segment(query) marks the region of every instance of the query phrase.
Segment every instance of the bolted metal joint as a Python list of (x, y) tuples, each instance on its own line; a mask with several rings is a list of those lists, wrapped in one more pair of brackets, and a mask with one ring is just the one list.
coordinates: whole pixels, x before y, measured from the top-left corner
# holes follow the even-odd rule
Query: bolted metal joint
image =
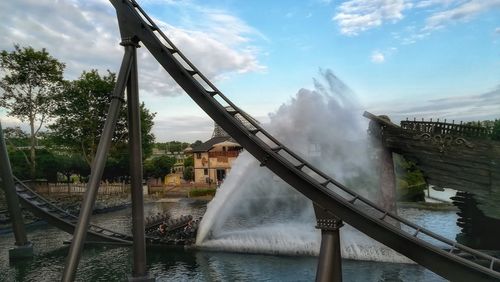
[(139, 41), (137, 38), (138, 37), (124, 37), (120, 43), (120, 45), (125, 47), (126, 46), (132, 46), (136, 48), (140, 48)]
[(111, 99), (111, 100), (116, 99), (118, 99), (120, 102), (125, 103), (125, 100), (122, 93), (117, 93), (113, 92), (109, 94)]
[(260, 164), (261, 168), (262, 167), (266, 166), (267, 162), (268, 161), (270, 157), (269, 155), (265, 155)]
[(334, 231), (338, 230), (344, 225), (342, 221), (343, 220), (341, 220), (337, 218), (321, 218), (317, 219), (317, 225), (314, 227), (323, 231)]

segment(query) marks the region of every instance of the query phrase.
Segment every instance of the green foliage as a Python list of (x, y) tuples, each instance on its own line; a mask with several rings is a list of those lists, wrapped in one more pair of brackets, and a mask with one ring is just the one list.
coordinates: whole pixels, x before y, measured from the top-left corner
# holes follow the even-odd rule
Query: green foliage
[(155, 147), (160, 150), (162, 150), (168, 152), (180, 152), (184, 150), (186, 148), (190, 146), (190, 144), (186, 142), (174, 141), (168, 141), (170, 142), (159, 143), (155, 143)]
[(488, 129), (490, 133), (487, 137), (488, 137), (492, 140), (495, 140), (500, 141), (500, 122), (499, 118), (494, 120), (486, 120), (475, 122), (467, 122), (464, 124), (471, 126), (480, 127)]
[(500, 121), (499, 119), (495, 119), (495, 121), (493, 123), (492, 128), (491, 139), (494, 140), (500, 141)]
[(156, 157), (152, 159), (144, 161), (144, 175), (147, 177), (162, 178), (166, 175), (170, 173), (176, 161), (176, 159), (171, 157), (165, 156), (159, 156), (161, 157)]
[(184, 159), (184, 167), (194, 167), (194, 160), (193, 156), (190, 156)]
[(21, 47), (18, 45), (14, 45), (14, 49), (11, 53), (4, 50), (0, 53), (0, 70), (5, 74), (0, 80), (0, 87), (3, 91), (0, 94), (0, 106), (5, 107), (8, 111), (8, 115), (15, 117), (24, 122), (28, 122), (30, 126), (30, 147), (29, 161), (31, 177), (35, 177), (36, 171), (36, 138), (45, 121), (51, 118), (53, 109), (55, 105), (54, 95), (61, 91), (63, 83), (63, 72), (65, 65), (54, 58), (44, 49), (39, 51), (35, 50), (31, 47)]
[(200, 140), (196, 140), (192, 145), (191, 143), (191, 147), (194, 148), (204, 143)]
[(185, 167), (183, 174), (183, 179), (187, 181), (191, 181), (194, 180), (194, 170), (192, 166), (188, 166), (190, 167)]
[[(57, 154), (46, 149), (38, 149), (36, 156), (37, 167), (36, 168), (35, 178), (40, 179), (46, 179), (51, 182), (58, 182), (58, 173), (68, 177), (73, 174), (76, 174), (86, 176), (90, 173), (90, 171), (82, 159), (75, 155), (71, 155)], [(9, 150), (9, 156), (14, 176), (15, 175), (21, 179), (29, 179), (31, 178), (29, 166), (25, 159), (26, 150), (21, 150), (18, 149), (14, 150)]]
[(200, 188), (198, 189), (194, 188), (196, 189), (191, 189), (188, 193), (188, 197), (193, 197), (208, 196), (215, 196), (216, 190), (216, 188), (204, 188), (206, 189)]
[(423, 192), (426, 187), (426, 183), (425, 178), (423, 174), (419, 169), (415, 163), (410, 161), (405, 160), (402, 156), (394, 157), (395, 165), (395, 172), (397, 180), (397, 188), (398, 200), (405, 201), (420, 201), (424, 200), (424, 192)]
[(41, 122), (50, 115), (50, 111), (55, 104), (51, 96), (59, 91), (62, 85), (63, 77), (63, 72), (65, 65), (54, 58), (44, 49), (40, 51), (35, 50), (31, 47), (21, 47), (15, 44), (14, 51), (10, 52), (3, 50), (0, 54), (0, 68), (6, 74), (0, 81), (0, 87), (4, 91), (0, 99), (0, 106), (9, 109), (9, 115), (16, 117), (23, 121), (39, 120)]
[[(54, 113), (58, 119), (48, 127), (53, 131), (53, 139), (56, 144), (68, 149), (72, 152), (81, 154), (89, 166), (93, 160), (107, 115), (110, 102), (110, 95), (114, 88), (116, 80), (115, 73), (109, 72), (105, 75), (101, 76), (96, 69), (87, 72), (83, 72), (79, 79), (67, 83), (63, 92), (58, 97), (58, 106)], [(125, 103), (121, 110), (113, 138), (113, 146), (110, 151), (106, 174), (111, 178), (128, 174), (128, 150), (126, 145), (128, 140), (127, 119), (127, 108)], [(144, 158), (151, 155), (154, 142), (154, 136), (151, 132), (155, 113), (151, 113), (142, 102), (140, 106), (141, 116), (142, 149)]]
[(7, 146), (18, 147), (28, 147), (30, 143), (29, 136), (19, 127), (8, 127), (4, 129), (3, 128), (4, 137), (7, 144)]
[[(115, 80), (115, 74), (109, 73), (101, 77), (96, 69), (88, 72), (83, 72), (79, 79), (66, 83), (63, 92), (58, 95), (57, 100), (58, 107), (52, 112), (57, 117), (54, 123), (49, 126), (53, 133), (54, 142), (58, 145), (67, 148), (72, 152), (81, 154), (86, 161), (88, 165), (90, 165), (96, 150), (106, 117), (110, 99), (109, 94), (113, 91)], [(117, 140), (124, 135), (125, 127), (125, 122), (121, 119), (117, 124), (113, 142)]]

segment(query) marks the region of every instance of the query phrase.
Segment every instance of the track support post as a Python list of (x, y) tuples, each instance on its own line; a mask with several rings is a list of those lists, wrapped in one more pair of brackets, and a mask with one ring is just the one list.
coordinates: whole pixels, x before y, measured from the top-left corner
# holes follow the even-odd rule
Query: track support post
[(115, 86), (111, 97), (111, 101), (101, 137), (92, 163), (90, 176), (82, 202), (80, 212), (69, 250), (62, 278), (62, 282), (69, 282), (74, 281), (78, 265), (90, 222), (90, 218), (95, 204), (97, 193), (104, 169), (112, 139), (123, 101), (123, 95), (129, 76), (133, 57), (135, 53), (135, 47), (122, 44), (125, 48), (125, 52)]
[(15, 238), (15, 247), (9, 250), (9, 259), (12, 260), (33, 257), (33, 249), (32, 244), (28, 241), (19, 203), (17, 196), (7, 149), (3, 133), (2, 127), (0, 122), (0, 175), (1, 179), (0, 183), (5, 193), (9, 213)]
[(316, 205), (314, 205), (315, 214), (317, 223), (316, 228), (321, 229), (321, 241), (320, 252), (318, 260), (318, 265), (316, 275), (316, 282), (342, 282), (342, 267), (340, 243), (340, 235), (339, 230), (343, 225), (342, 220), (328, 212), (324, 209)]
[(131, 38), (124, 38), (121, 45), (134, 47), (129, 78), (127, 84), (128, 125), (129, 141), (130, 168), (131, 184), (132, 214), (133, 255), (133, 266), (132, 277), (128, 277), (130, 282), (151, 282), (157, 279), (148, 275), (146, 267), (146, 255), (145, 232), (142, 178), (143, 180), (141, 129), (140, 107), (138, 85), (137, 62), (137, 53), (136, 49), (140, 47), (138, 43)]

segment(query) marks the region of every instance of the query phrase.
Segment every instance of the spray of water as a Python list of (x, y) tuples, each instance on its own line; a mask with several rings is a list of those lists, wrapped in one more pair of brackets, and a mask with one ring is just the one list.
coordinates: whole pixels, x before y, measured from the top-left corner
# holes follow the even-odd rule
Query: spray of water
[[(319, 254), (320, 232), (314, 228), (315, 218), (312, 203), (266, 168), (262, 168), (252, 156), (245, 152), (233, 164), (233, 168), (209, 205), (198, 230), (197, 243), (200, 247), (221, 250), (258, 253), (315, 255)], [(301, 89), (288, 103), (282, 105), (275, 113), (270, 115), (270, 122), (265, 128), (286, 145), (311, 163), (339, 181), (358, 188), (358, 192), (368, 197), (373, 196), (376, 180), (370, 156), (370, 144), (366, 135), (367, 122), (361, 119), (361, 113), (352, 91), (331, 72), (332, 71), (320, 71), (322, 81), (314, 80), (314, 90)], [(405, 258), (347, 226), (341, 229), (342, 256), (346, 258), (381, 261), (406, 262)]]

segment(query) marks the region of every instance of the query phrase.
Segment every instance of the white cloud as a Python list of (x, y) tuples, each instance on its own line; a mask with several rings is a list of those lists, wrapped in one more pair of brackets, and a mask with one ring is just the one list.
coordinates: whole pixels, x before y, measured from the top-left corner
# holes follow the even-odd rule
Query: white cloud
[(461, 0), (420, 0), (422, 1), (417, 1), (414, 5), (415, 8), (425, 8), (438, 5), (446, 6)]
[(368, 106), (368, 111), (379, 114), (388, 114), (394, 122), (407, 118), (423, 118), (427, 119), (432, 118), (439, 118), (458, 121), (461, 120), (465, 121), (478, 120), (491, 120), (500, 118), (499, 106), (500, 104), (500, 86), (496, 88), (484, 93), (459, 96), (452, 96), (428, 100), (402, 100), (380, 101), (376, 103), (379, 105), (372, 105)]
[(383, 63), (385, 61), (385, 57), (383, 53), (379, 51), (374, 51), (373, 53), (372, 51), (371, 60), (372, 62), (378, 64)]
[(500, 27), (498, 27), (493, 31), (497, 34), (500, 35)]
[[(67, 79), (76, 79), (83, 70), (97, 69), (102, 73), (108, 69), (117, 73), (123, 54), (123, 47), (119, 45), (120, 39), (115, 10), (108, 1), (102, 0), (72, 1), (35, 0), (18, 0), (14, 1), (0, 1), (0, 9), (2, 16), (2, 23), (0, 27), (0, 50), (12, 50), (14, 42), (24, 46), (31, 46), (37, 49), (46, 48), (49, 53), (67, 65), (65, 75)], [(264, 71), (265, 67), (258, 60), (259, 49), (253, 43), (257, 38), (266, 41), (266, 37), (237, 17), (226, 11), (197, 6), (188, 1), (162, 1), (160, 5), (174, 5), (186, 14), (186, 19), (180, 19), (182, 27), (175, 27), (154, 18), (155, 21), (177, 46), (209, 79), (215, 80), (229, 77), (234, 74)], [(161, 67), (145, 48), (139, 48), (139, 85), (142, 99), (148, 107), (148, 101), (154, 100), (152, 95), (175, 96), (183, 93), (180, 88)], [(205, 116), (197, 118), (182, 116), (191, 114), (179, 112), (174, 121), (163, 121), (161, 116), (156, 118), (153, 131), (162, 141), (166, 132), (187, 132), (182, 136), (183, 140), (189, 140), (210, 131), (211, 120)], [(5, 117), (2, 120), (9, 125), (14, 123), (19, 125), (19, 121)], [(167, 128), (165, 124), (171, 122), (171, 126)], [(195, 131), (198, 126), (202, 131)]]
[(393, 22), (397, 22), (403, 18), (403, 11), (411, 7), (412, 5), (404, 0), (350, 0), (341, 4), (336, 14), (333, 18), (339, 25), (341, 33), (347, 35), (357, 35), (361, 32), (379, 26), (388, 21)]
[[(47, 48), (50, 54), (67, 64), (66, 78), (75, 79), (84, 70), (93, 69), (117, 71), (124, 49), (118, 44), (120, 40), (115, 10), (108, 1), (94, 0), (78, 2), (41, 0), (37, 1), (20, 0), (18, 1), (0, 1), (0, 11), (9, 17), (2, 17), (2, 25), (0, 25), (0, 49), (11, 50), (15, 42), (25, 46), (30, 45), (36, 48)], [(175, 28), (164, 23), (160, 23), (164, 32), (170, 36), (172, 41), (202, 70), (209, 79), (215, 79), (233, 73), (260, 71), (266, 68), (258, 62), (256, 47), (249, 44), (254, 36), (264, 37), (238, 18), (224, 11), (198, 7), (196, 14), (198, 26), (189, 29)], [(153, 58), (145, 52), (145, 48), (140, 48), (140, 87), (145, 93), (171, 96), (180, 94), (179, 89)], [(165, 4), (178, 5), (186, 5), (172, 1)]]
[(489, 10), (494, 9), (500, 8), (500, 0), (471, 0), (450, 9), (438, 12), (434, 14), (427, 18), (426, 23), (424, 30), (433, 30), (438, 29), (443, 27), (447, 24), (458, 21), (466, 21), (471, 19), (481, 13)]

